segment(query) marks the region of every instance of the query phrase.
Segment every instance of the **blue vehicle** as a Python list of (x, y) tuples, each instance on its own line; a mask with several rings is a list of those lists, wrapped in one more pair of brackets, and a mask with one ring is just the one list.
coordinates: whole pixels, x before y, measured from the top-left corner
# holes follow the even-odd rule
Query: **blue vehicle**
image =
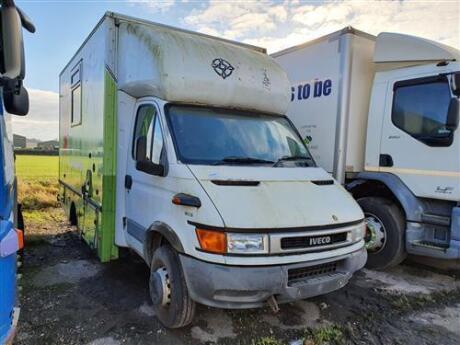
[(9, 344), (13, 341), (19, 316), (17, 292), (17, 279), (18, 253), (23, 247), (23, 224), (19, 206), (17, 202), (17, 193), (14, 163), (14, 157), (11, 127), (11, 114), (20, 115), (26, 115), (29, 107), (28, 94), (22, 83), (25, 75), (24, 60), (24, 52), (22, 36), (22, 26), (33, 33), (35, 29), (27, 17), (17, 8), (12, 0), (0, 0), (0, 128), (0, 261), (0, 344)]
[(19, 225), (15, 218), (18, 218), (19, 214), (16, 202), (16, 190), (14, 174), (14, 166), (12, 144), (9, 126), (9, 115), (3, 112), (3, 103), (0, 109), (0, 136), (1, 140), (0, 151), (0, 157), (2, 164), (0, 171), (0, 213), (0, 320), (0, 345), (11, 341), (15, 332), (15, 328), (19, 314), (19, 309), (15, 308), (17, 299), (16, 292), (16, 279), (17, 253), (23, 246), (23, 238), (21, 230), (16, 229)]

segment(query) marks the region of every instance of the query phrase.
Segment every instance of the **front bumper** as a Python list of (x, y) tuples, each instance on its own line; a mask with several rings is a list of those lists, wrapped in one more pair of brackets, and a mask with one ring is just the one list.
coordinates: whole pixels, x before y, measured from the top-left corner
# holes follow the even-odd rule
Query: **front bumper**
[[(362, 248), (352, 253), (332, 258), (301, 263), (271, 266), (232, 266), (216, 264), (201, 261), (186, 255), (179, 255), (182, 265), (187, 285), (191, 298), (199, 303), (214, 307), (234, 309), (262, 307), (270, 296), (275, 296), (280, 303), (307, 298), (331, 292), (345, 286), (354, 273), (365, 265), (367, 258), (366, 248)], [(304, 268), (306, 276), (299, 279), (297, 272), (303, 272)], [(293, 272), (296, 272), (297, 279), (293, 279)]]

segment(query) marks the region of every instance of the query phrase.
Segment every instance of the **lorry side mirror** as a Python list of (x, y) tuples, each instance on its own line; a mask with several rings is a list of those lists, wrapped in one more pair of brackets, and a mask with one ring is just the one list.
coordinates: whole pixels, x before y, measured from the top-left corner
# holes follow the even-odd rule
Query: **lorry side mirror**
[(455, 96), (460, 97), (460, 73), (457, 72), (457, 73), (452, 74), (452, 91)]
[(147, 147), (147, 137), (145, 136), (140, 136), (136, 138), (136, 143), (135, 160), (138, 162), (145, 161), (147, 157), (146, 149)]
[(136, 169), (144, 172), (151, 175), (161, 176), (165, 176), (165, 169), (163, 165), (161, 164), (156, 164), (152, 162), (149, 160), (145, 160), (141, 161), (137, 161), (136, 164)]
[(455, 131), (459, 125), (460, 107), (459, 103), (460, 103), (458, 98), (452, 98), (449, 104), (447, 119), (446, 128), (452, 131)]
[(29, 108), (29, 98), (27, 90), (20, 84), (19, 88), (3, 88), (3, 100), (4, 106), (6, 111), (11, 114), (23, 116), (28, 114)]
[(20, 16), (13, 2), (11, 1), (2, 4), (0, 15), (1, 29), (0, 64), (0, 76), (4, 78), (13, 79), (18, 78), (22, 79), (24, 76), (24, 59), (22, 35), (22, 28)]

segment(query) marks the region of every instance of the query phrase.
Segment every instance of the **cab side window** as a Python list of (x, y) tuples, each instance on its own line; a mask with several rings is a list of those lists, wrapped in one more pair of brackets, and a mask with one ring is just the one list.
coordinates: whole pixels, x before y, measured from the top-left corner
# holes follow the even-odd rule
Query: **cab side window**
[(156, 109), (153, 105), (142, 105), (138, 110), (136, 119), (136, 123), (134, 131), (132, 154), (133, 159), (137, 161), (142, 160), (147, 160), (157, 164), (160, 163), (161, 154), (163, 146), (163, 137), (161, 129), (160, 122)]
[(392, 113), (392, 120), (394, 125), (414, 138), (431, 146), (450, 146), (451, 140), (441, 140), (450, 138), (451, 132), (448, 127), (448, 110), (451, 97), (449, 85), (447, 78), (443, 77), (419, 82), (414, 81), (396, 83), (394, 87), (394, 95)]

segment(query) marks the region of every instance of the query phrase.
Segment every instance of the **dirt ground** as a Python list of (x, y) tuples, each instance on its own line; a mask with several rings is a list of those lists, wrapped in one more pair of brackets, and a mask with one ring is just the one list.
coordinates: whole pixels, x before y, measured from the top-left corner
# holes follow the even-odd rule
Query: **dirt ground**
[(63, 219), (61, 211), (51, 210), (53, 221), (48, 224), (29, 224), (27, 231), (25, 261), (22, 271), (22, 301), (19, 331), (16, 341), (17, 345), (62, 344), (108, 345), (139, 344), (192, 345), (196, 344), (301, 345), (338, 344), (414, 344), (458, 345), (460, 336), (460, 272), (443, 273), (414, 264), (405, 264), (385, 272), (366, 270), (359, 272), (345, 288), (327, 295), (281, 306), (279, 314), (273, 314), (270, 309), (235, 311), (215, 309), (199, 306), (193, 325), (179, 330), (166, 330), (155, 318), (147, 290), (148, 272), (146, 265), (132, 254), (124, 254), (123, 259), (107, 264), (100, 264), (75, 231)]

